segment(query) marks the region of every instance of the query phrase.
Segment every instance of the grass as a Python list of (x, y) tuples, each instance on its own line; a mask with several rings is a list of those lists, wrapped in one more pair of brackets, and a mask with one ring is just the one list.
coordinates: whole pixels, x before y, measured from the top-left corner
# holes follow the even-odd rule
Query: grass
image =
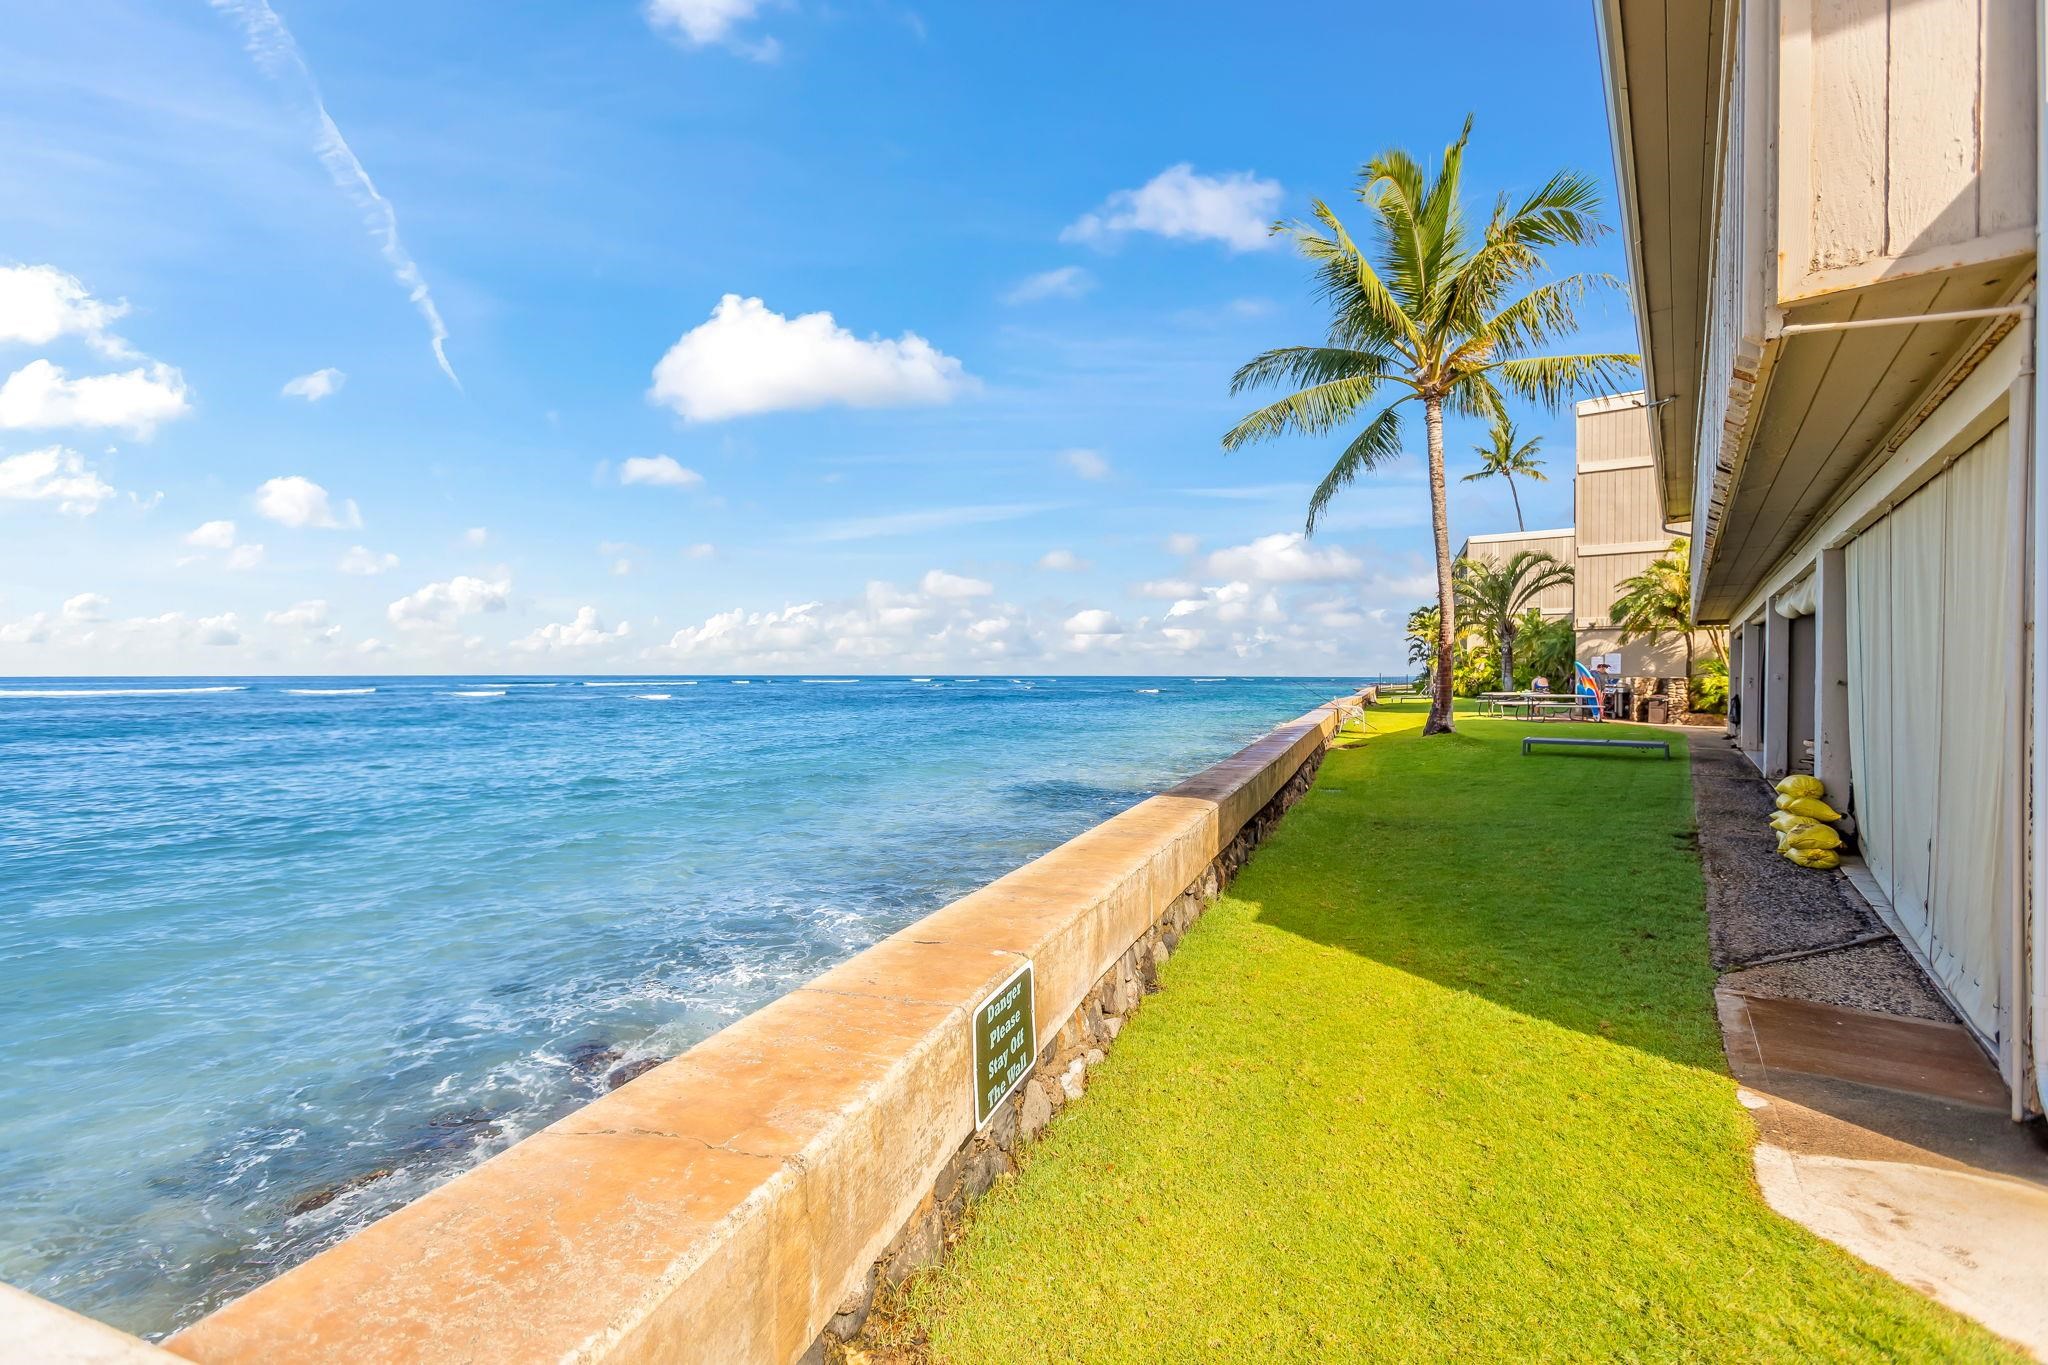
[(1188, 937), (1084, 1096), (1054, 1123), (1019, 1172), (978, 1205), (955, 1253), (893, 1306), (890, 1331), (948, 1362), (1490, 1359), (1755, 1360), (2009, 1358), (1996, 1339), (1770, 1212), (1753, 1185), (1752, 1130), (1720, 1054), (1686, 763), (1632, 755), (1517, 755), (1526, 723), (1465, 717), (1456, 736), (1423, 740), (1419, 699), (1372, 713), (1379, 735), (1328, 756), (1317, 784)]

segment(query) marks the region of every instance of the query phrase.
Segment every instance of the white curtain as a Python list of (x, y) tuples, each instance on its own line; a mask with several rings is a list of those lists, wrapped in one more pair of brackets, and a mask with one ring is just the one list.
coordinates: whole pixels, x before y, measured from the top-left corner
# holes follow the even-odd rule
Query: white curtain
[(1902, 922), (1926, 951), (1940, 753), (1941, 711), (1951, 702), (1941, 694), (1947, 478), (1936, 479), (1891, 514), (1891, 657), (1894, 796), (1891, 813), (1892, 903)]
[(2009, 840), (2003, 819), (2006, 765), (2017, 758), (2017, 739), (2008, 732), (2006, 657), (2017, 606), (2006, 560), (2010, 457), (2007, 427), (2001, 426), (1943, 477), (1948, 487), (1947, 574), (1942, 644), (1944, 706), (1941, 714), (1938, 835), (1930, 903), (1933, 966), (1959, 1007), (1987, 1032), (1995, 1033), (2002, 954), (2003, 894), (2009, 881), (2001, 854)]
[(2008, 431), (2002, 424), (1947, 470), (1847, 546), (1852, 798), (1866, 863), (1953, 1002), (1983, 1033), (1997, 1033), (2005, 878), (2004, 765), (2016, 761), (2006, 722), (2005, 640), (2017, 610), (2007, 572)]
[(1851, 542), (1846, 551), (1851, 743), (1852, 803), (1865, 862), (1888, 901), (1894, 899), (1890, 857), (1892, 786), (1890, 630), (1889, 593), (1890, 563), (1890, 523), (1882, 520)]

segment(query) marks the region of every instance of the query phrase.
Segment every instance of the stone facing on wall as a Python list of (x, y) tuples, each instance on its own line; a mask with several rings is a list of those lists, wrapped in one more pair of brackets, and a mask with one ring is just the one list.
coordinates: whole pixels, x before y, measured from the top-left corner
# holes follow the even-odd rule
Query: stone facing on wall
[(1089, 1079), (1145, 996), (1161, 990), (1159, 971), (1189, 928), (1230, 883), (1290, 807), (1310, 789), (1325, 752), (1319, 744), (1283, 786), (1105, 974), (1040, 1052), (1034, 1072), (995, 1112), (984, 1129), (963, 1141), (943, 1168), (932, 1189), (859, 1284), (842, 1302), (799, 1365), (825, 1365), (836, 1358), (833, 1346), (854, 1341), (864, 1328), (881, 1287), (898, 1288), (916, 1273), (936, 1265), (956, 1241), (966, 1210), (1003, 1177), (1016, 1171), (1020, 1153), (1070, 1101), (1080, 1098)]
[[(878, 1273), (903, 1274), (942, 1248), (945, 1214), (1006, 1170), (1020, 1132), (1085, 1084), (1089, 1063), (1156, 975), (1157, 959), (1263, 836), (1340, 721), (1334, 702), (1276, 730), (1239, 753), (934, 913), (177, 1334), (166, 1348), (194, 1361), (452, 1362), (481, 1360), (787, 1362), (803, 1356), (833, 1321), (857, 1316)], [(1026, 961), (1032, 963), (1041, 1068), (978, 1136), (970, 1092), (972, 1013)]]

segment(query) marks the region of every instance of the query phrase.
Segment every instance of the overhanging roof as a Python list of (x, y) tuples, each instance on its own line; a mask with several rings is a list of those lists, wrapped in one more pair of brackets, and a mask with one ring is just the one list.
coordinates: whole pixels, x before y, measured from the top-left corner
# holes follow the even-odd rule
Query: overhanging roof
[(1704, 348), (1718, 142), (1722, 47), (1727, 28), (1727, 0), (1595, 0), (1621, 216), (1646, 387), (1654, 406), (1652, 430), (1666, 518), (1677, 521), (1691, 515), (1701, 366)]

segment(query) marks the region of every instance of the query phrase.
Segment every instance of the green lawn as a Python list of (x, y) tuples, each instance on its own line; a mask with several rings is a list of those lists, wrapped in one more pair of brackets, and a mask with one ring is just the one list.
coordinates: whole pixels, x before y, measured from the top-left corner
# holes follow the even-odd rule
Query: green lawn
[(1601, 754), (1518, 756), (1525, 723), (1465, 717), (1456, 737), (1422, 739), (1419, 701), (1372, 712), (1379, 735), (1328, 757), (1316, 786), (1184, 942), (1083, 1098), (1056, 1121), (1019, 1174), (981, 1202), (956, 1253), (895, 1305), (889, 1332), (927, 1336), (936, 1359), (955, 1361), (1506, 1360), (2000, 1359), (1996, 1340), (1769, 1212), (1754, 1187), (1748, 1155), (1753, 1133), (1719, 1051), (1686, 763)]

